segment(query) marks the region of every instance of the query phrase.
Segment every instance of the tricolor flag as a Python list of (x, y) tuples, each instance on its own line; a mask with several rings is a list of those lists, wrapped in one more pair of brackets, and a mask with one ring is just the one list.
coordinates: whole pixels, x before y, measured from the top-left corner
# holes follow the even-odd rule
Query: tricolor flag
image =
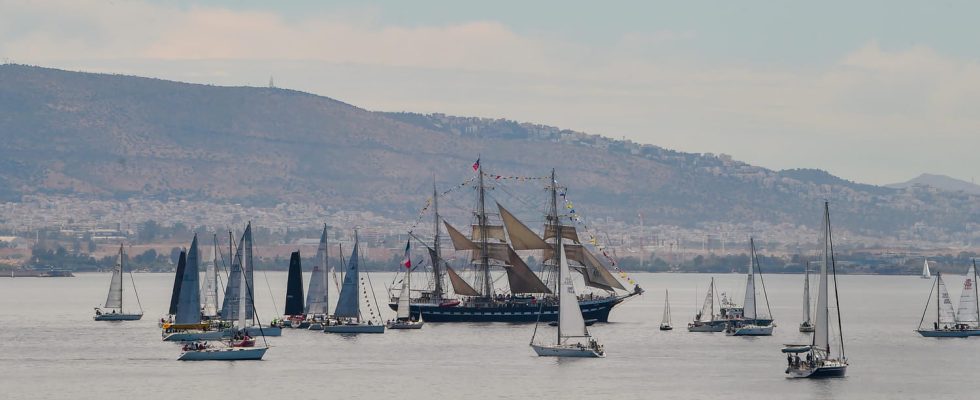
[(474, 164), (472, 166), (473, 170), (476, 171), (479, 169), (480, 165), (480, 158), (478, 158)]
[(412, 265), (410, 258), (410, 241), (406, 243), (405, 253), (404, 254), (404, 258), (402, 262), (402, 265), (406, 268), (411, 269)]

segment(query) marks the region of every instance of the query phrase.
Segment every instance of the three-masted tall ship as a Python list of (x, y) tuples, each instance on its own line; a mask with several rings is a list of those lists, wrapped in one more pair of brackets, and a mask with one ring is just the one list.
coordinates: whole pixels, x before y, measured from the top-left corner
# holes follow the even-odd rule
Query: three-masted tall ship
[[(557, 238), (559, 219), (557, 201), (559, 188), (553, 170), (548, 188), (550, 199), (543, 235), (539, 235), (498, 203), (494, 222), (486, 206), (486, 187), (482, 166), (477, 164), (476, 190), (477, 200), (469, 237), (448, 222), (441, 220), (438, 210), (438, 194), (433, 186), (433, 213), (434, 237), (431, 242), (420, 240), (429, 250), (434, 284), (410, 300), (410, 314), (413, 319), (423, 317), (428, 322), (530, 322), (541, 321), (555, 321), (560, 313), (557, 295), (559, 262), (554, 250), (559, 242), (563, 242), (567, 259), (573, 263), (572, 269), (582, 275), (585, 285), (593, 289), (592, 293), (579, 295), (578, 300), (584, 319), (607, 323), (611, 309), (626, 300), (643, 292), (638, 285), (628, 291), (605, 266), (580, 240), (575, 227), (565, 226), (560, 230), (562, 238)], [(472, 283), (464, 279), (441, 255), (440, 243), (443, 224), (456, 251), (470, 252), (468, 263), (474, 272)], [(539, 275), (533, 271), (516, 251), (541, 251), (543, 261)], [(494, 273), (502, 269), (506, 275), (506, 287), (499, 286)], [(394, 310), (398, 307), (398, 299), (393, 297), (388, 305)], [(452, 294), (444, 286), (446, 276), (451, 286)]]

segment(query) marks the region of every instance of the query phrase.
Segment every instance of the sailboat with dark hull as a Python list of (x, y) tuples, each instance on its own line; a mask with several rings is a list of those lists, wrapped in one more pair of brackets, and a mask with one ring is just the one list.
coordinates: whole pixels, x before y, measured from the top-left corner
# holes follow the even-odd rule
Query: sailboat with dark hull
[[(787, 355), (788, 366), (784, 372), (791, 378), (824, 378), (845, 376), (849, 362), (845, 355), (838, 292), (829, 209), (829, 204), (824, 202), (823, 236), (820, 241), (823, 248), (823, 255), (819, 278), (819, 285), (814, 318), (814, 331), (810, 345), (789, 345), (781, 350)], [(836, 327), (832, 326), (834, 322), (830, 310), (836, 309)], [(834, 292), (829, 291), (832, 283)], [(838, 335), (831, 335), (834, 330)], [(801, 353), (806, 356), (801, 358)]]
[[(123, 246), (121, 243), (119, 250), (117, 262), (114, 268), (110, 283), (110, 287), (104, 307), (96, 307), (94, 321), (125, 321), (140, 320), (143, 315), (142, 309), (139, 303), (138, 293), (136, 293), (135, 282), (133, 285), (133, 291), (136, 296), (137, 302), (140, 308), (139, 313), (126, 313), (123, 309), (123, 297), (124, 277), (125, 271), (124, 264), (125, 255)], [(130, 271), (130, 277), (132, 281), (132, 276)]]
[[(557, 203), (558, 187), (552, 171), (552, 183), (549, 188), (551, 198), (544, 235), (540, 236), (498, 203), (499, 221), (491, 223), (486, 207), (486, 186), (482, 166), (477, 163), (477, 206), (469, 238), (447, 221), (441, 221), (438, 210), (438, 194), (433, 186), (433, 209), (434, 237), (431, 248), (427, 245), (431, 259), (434, 285), (431, 290), (421, 291), (421, 296), (410, 300), (410, 317), (417, 320), (422, 314), (427, 322), (555, 322), (559, 316), (558, 298), (552, 292), (558, 286), (557, 278), (546, 284), (515, 251), (541, 250), (544, 254), (546, 276), (554, 277), (558, 276), (559, 262), (556, 252), (558, 217)], [(606, 295), (588, 294), (579, 297), (579, 305), (584, 319), (607, 323), (613, 307), (644, 291), (637, 285), (630, 292), (614, 277), (597, 257), (582, 244), (574, 226), (564, 226), (561, 232), (562, 238), (571, 241), (563, 246), (567, 260), (576, 262), (570, 268), (582, 275), (587, 286), (604, 291)], [(440, 250), (440, 234), (444, 225), (456, 251), (468, 251), (475, 276), (472, 286), (443, 259)], [(502, 269), (506, 274), (507, 288), (495, 288), (492, 270)], [(447, 276), (455, 297), (448, 293), (442, 285)], [(398, 298), (392, 298), (388, 306), (393, 310), (398, 310)]]
[(303, 280), (302, 273), (301, 256), (299, 250), (291, 253), (287, 279), (287, 288), (284, 309), (284, 320), (289, 322), (288, 326), (284, 321), (283, 325), (296, 328), (306, 328), (303, 325), (305, 318), (304, 310), (305, 306), (303, 295)]

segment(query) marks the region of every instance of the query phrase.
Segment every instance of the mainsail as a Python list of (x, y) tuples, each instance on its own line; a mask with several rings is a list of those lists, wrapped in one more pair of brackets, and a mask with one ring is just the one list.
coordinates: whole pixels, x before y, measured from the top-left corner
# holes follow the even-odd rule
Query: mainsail
[(355, 235), (355, 241), (353, 250), (350, 258), (348, 262), (347, 270), (344, 276), (343, 282), (334, 315), (339, 318), (353, 318), (358, 319), (360, 318), (358, 293), (359, 289), (359, 281), (358, 264), (359, 260), (358, 251), (358, 242)]
[(695, 317), (695, 321), (700, 321), (707, 316), (708, 320), (713, 320), (714, 314), (714, 301), (713, 297), (714, 289), (714, 282), (712, 277), (709, 286), (708, 291), (701, 309)]
[(181, 286), (183, 281), (183, 276), (186, 265), (186, 253), (182, 250), (179, 255), (174, 282), (172, 290), (172, 294), (168, 314), (175, 315), (177, 312), (179, 294), (181, 290)]
[(105, 308), (119, 309), (122, 313), (122, 299), (123, 277), (123, 259), (124, 255), (123, 250), (123, 245), (120, 245), (117, 261), (114, 267), (109, 290), (105, 304)]
[(670, 325), (671, 320), (670, 316), (669, 293), (666, 289), (665, 291), (665, 305), (661, 325)]
[[(223, 320), (232, 321), (239, 319), (238, 308), (240, 297), (245, 296), (246, 318), (253, 318), (253, 301), (252, 297), (254, 293), (253, 274), (251, 226), (249, 222), (239, 242), (239, 245), (232, 262), (228, 283), (221, 311)], [(244, 279), (239, 275), (245, 270)], [(240, 285), (242, 281), (246, 282), (245, 286)]]
[(209, 317), (215, 317), (218, 313), (218, 300), (217, 302), (218, 294), (217, 275), (219, 254), (218, 247), (217, 236), (213, 235), (213, 242), (212, 255), (210, 260), (206, 265), (205, 278), (203, 290), (204, 298), (202, 310), (203, 315)]
[[(582, 314), (566, 257), (559, 256), (559, 277), (560, 281), (559, 306), (559, 343), (563, 343), (566, 338), (573, 337), (580, 337), (589, 336)], [(559, 240), (558, 242), (559, 252), (564, 253), (563, 243)]]
[(287, 289), (285, 302), (284, 315), (302, 315), (304, 311), (303, 288), (301, 258), (299, 250), (291, 253), (287, 281)]
[(754, 264), (751, 257), (750, 259), (749, 271), (747, 276), (745, 294), (743, 305), (743, 316), (747, 319), (753, 319), (757, 318), (756, 296), (755, 285)]
[(816, 318), (813, 337), (813, 347), (829, 354), (831, 350), (829, 344), (830, 339), (829, 336), (830, 329), (829, 325), (828, 270), (832, 261), (831, 247), (829, 211), (825, 203), (825, 215), (823, 223), (823, 233), (820, 242), (823, 247), (823, 252), (819, 280), (819, 285), (816, 312)]
[(956, 317), (956, 323), (963, 324), (973, 327), (977, 326), (980, 321), (980, 309), (978, 309), (978, 300), (976, 282), (977, 273), (975, 265), (971, 265), (968, 269), (964, 282)]
[(922, 277), (925, 278), (931, 278), (931, 275), (928, 260), (924, 258), (924, 263), (922, 273)]
[(938, 301), (938, 320), (939, 324), (952, 324), (956, 322), (955, 313), (952, 302), (949, 295), (945, 284), (940, 275), (937, 275)]
[(314, 262), (313, 270), (311, 274), (309, 287), (306, 300), (305, 311), (306, 315), (325, 315), (329, 313), (328, 304), (328, 258), (327, 235), (327, 227), (324, 225)]
[(410, 320), (410, 277), (411, 269), (409, 268), (406, 272), (406, 278), (403, 280), (401, 290), (399, 294), (397, 314), (396, 317), (399, 320)]
[(810, 299), (809, 282), (809, 262), (806, 263), (804, 278), (803, 306), (803, 322), (809, 325), (811, 322)]
[(197, 235), (195, 234), (191, 246), (186, 255), (186, 265), (182, 275), (182, 281), (178, 298), (175, 320), (175, 324), (196, 324), (201, 322), (199, 274), (198, 247)]

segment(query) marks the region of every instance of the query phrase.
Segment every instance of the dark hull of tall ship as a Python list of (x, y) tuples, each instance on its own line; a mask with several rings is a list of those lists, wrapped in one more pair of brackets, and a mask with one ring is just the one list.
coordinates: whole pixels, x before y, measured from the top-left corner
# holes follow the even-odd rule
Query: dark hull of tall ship
[[(499, 322), (522, 323), (541, 321), (546, 322), (558, 320), (558, 304), (545, 305), (502, 301), (490, 304), (483, 304), (476, 306), (468, 306), (460, 305), (447, 307), (436, 304), (414, 303), (410, 305), (410, 313), (412, 318), (421, 318), (427, 322)], [(584, 319), (600, 322), (608, 322), (609, 315), (613, 307), (638, 294), (634, 292), (626, 295), (582, 300), (579, 303)], [(397, 310), (397, 303), (391, 302), (388, 306), (393, 310)]]

